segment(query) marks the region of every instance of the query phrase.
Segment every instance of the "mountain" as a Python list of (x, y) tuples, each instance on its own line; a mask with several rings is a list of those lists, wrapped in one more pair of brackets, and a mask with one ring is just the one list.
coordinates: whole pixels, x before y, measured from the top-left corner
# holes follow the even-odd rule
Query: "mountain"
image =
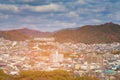
[(7, 31), (0, 31), (0, 37), (5, 38), (5, 39), (14, 41), (15, 39), (15, 41), (22, 40), (30, 39), (30, 37), (25, 35), (26, 34), (23, 34), (19, 32), (16, 30), (11, 30)]
[(56, 41), (61, 42), (69, 42), (78, 43), (78, 42), (90, 44), (93, 43), (109, 43), (116, 42), (120, 42), (120, 25), (112, 23), (113, 22), (108, 22), (110, 23), (106, 23), (101, 25), (88, 25), (81, 27), (69, 29), (66, 29), (55, 32), (53, 36), (54, 37), (56, 38)]
[(48, 32), (41, 32), (36, 30), (32, 30), (27, 28), (22, 28), (24, 29), (18, 29), (18, 32), (22, 33), (28, 36), (35, 37), (47, 37), (52, 33)]
[(19, 41), (24, 40), (31, 39), (35, 37), (46, 37), (50, 35), (52, 33), (48, 32), (41, 32), (36, 30), (26, 29), (28, 28), (24, 28), (22, 29), (10, 30), (4, 31), (0, 31), (0, 37), (2, 37), (6, 39), (11, 40)]
[(66, 42), (81, 43), (85, 43), (89, 44), (94, 43), (105, 43), (120, 42), (120, 25), (110, 22), (111, 23), (107, 23), (99, 25), (87, 25), (82, 27), (74, 28), (65, 29), (57, 31), (52, 33), (48, 32), (42, 32), (35, 30), (28, 29), (26, 28), (20, 29), (10, 30), (4, 31), (0, 31), (0, 37), (2, 37), (9, 40), (17, 40), (21, 41), (22, 40), (31, 39), (35, 37), (55, 37), (55, 40), (59, 42)]

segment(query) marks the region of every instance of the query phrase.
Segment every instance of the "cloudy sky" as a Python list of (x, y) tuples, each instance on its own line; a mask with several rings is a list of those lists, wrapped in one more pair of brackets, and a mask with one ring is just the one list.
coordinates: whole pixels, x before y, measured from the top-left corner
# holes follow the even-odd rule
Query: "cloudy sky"
[(98, 24), (102, 24), (108, 22), (120, 23), (120, 0), (0, 0), (0, 30), (5, 30), (23, 28), (27, 28), (34, 29), (42, 31), (54, 31), (65, 28), (72, 28), (90, 24), (91, 25)]

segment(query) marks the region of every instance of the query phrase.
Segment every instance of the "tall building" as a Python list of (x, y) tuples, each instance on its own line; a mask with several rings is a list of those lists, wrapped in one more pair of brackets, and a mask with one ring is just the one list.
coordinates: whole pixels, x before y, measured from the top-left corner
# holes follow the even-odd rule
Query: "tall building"
[(63, 62), (64, 58), (64, 55), (63, 54), (59, 54), (57, 50), (54, 54), (50, 54), (49, 59), (50, 57), (50, 62), (56, 63), (61, 62)]
[(98, 55), (95, 53), (88, 53), (90, 54), (86, 54), (85, 58), (85, 62), (86, 60), (88, 64), (94, 63), (101, 64), (102, 66), (103, 62), (103, 58), (102, 55), (98, 54)]

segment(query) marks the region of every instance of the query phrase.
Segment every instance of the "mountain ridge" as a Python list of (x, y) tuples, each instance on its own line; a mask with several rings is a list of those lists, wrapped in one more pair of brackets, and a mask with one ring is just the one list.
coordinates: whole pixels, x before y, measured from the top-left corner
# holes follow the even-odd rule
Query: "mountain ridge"
[(36, 37), (55, 37), (55, 40), (58, 42), (64, 43), (65, 42), (82, 43), (90, 44), (97, 43), (105, 43), (120, 42), (120, 26), (119, 24), (115, 24), (115, 23), (110, 22), (108, 23), (97, 25), (87, 25), (80, 27), (75, 28), (71, 28), (63, 29), (58, 31), (52, 32), (43, 32), (39, 31), (26, 28), (20, 29), (10, 30), (4, 31), (0, 31), (0, 37), (2, 37), (9, 40), (17, 40), (19, 41), (28, 39), (32, 39)]
[(120, 42), (120, 25), (112, 23), (113, 22), (108, 22), (110, 23), (107, 23), (99, 25), (88, 25), (80, 27), (76, 29), (72, 28), (74, 29), (66, 29), (57, 31), (53, 36), (56, 38), (56, 41), (61, 42), (69, 42), (80, 43), (78, 42), (90, 44), (91, 43), (109, 43), (116, 42)]
[(39, 31), (26, 28), (24, 28), (20, 29), (8, 30), (0, 31), (0, 37), (10, 40), (15, 41), (21, 41), (31, 39), (37, 37), (47, 37), (52, 33), (48, 32), (43, 32)]

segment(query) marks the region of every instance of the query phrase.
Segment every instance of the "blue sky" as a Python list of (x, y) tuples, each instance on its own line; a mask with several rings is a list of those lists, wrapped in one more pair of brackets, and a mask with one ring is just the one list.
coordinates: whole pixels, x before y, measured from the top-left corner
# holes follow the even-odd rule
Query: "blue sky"
[(27, 28), (34, 29), (42, 31), (54, 31), (59, 30), (65, 28), (72, 28), (90, 24), (91, 25), (102, 24), (108, 22), (120, 23), (120, 0), (0, 0), (0, 30), (7, 30), (12, 29)]

